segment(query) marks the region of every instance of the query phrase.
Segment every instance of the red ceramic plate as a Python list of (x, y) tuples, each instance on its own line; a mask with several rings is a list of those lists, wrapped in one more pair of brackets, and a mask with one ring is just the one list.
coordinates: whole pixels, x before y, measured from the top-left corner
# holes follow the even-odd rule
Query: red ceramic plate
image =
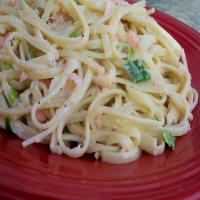
[[(51, 200), (55, 199), (64, 200), (97, 200), (101, 199), (105, 200), (112, 199), (124, 200), (165, 199), (177, 199), (193, 200), (200, 199), (200, 106), (199, 103), (197, 107), (194, 111), (194, 119), (191, 124), (193, 130), (186, 135), (177, 139), (176, 146), (176, 151), (166, 150), (163, 155), (155, 157), (148, 155), (144, 153), (138, 160), (132, 163), (123, 165), (112, 165), (93, 160), (89, 155), (79, 159), (71, 159), (64, 156), (59, 156), (51, 154), (49, 148), (43, 145), (35, 144), (25, 149), (22, 148), (20, 139), (1, 130), (0, 137), (0, 200), (11, 199), (17, 200), (22, 199), (42, 200), (46, 199)], [(160, 24), (163, 27), (179, 41), (186, 51), (190, 69), (193, 78), (192, 83), (200, 95), (200, 34), (175, 19), (160, 12), (156, 12), (154, 16)]]

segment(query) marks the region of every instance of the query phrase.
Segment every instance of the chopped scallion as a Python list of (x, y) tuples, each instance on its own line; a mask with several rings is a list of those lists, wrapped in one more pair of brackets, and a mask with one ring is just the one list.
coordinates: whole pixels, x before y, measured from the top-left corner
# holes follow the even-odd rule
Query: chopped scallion
[(141, 71), (143, 78), (142, 82), (143, 81), (146, 81), (151, 79), (151, 77), (149, 73), (147, 71), (143, 70), (144, 71)]
[(12, 69), (12, 64), (6, 63), (3, 64), (3, 69), (7, 70)]
[(117, 49), (121, 52), (124, 50), (122, 49), (129, 48), (129, 45), (128, 45), (124, 43), (119, 43), (121, 44), (117, 45)]
[(121, 52), (126, 49), (127, 49), (128, 53), (127, 59), (128, 58), (129, 60), (132, 56), (133, 57), (134, 52), (133, 51), (133, 50), (129, 45), (124, 43), (120, 43), (117, 47), (117, 49)]
[(4, 93), (8, 102), (10, 106), (15, 106), (19, 99), (19, 96), (16, 90), (8, 84), (6, 84), (4, 89)]
[(162, 131), (162, 136), (165, 142), (168, 146), (168, 147), (173, 149), (174, 151), (175, 149), (175, 140), (176, 138), (171, 134), (172, 133), (166, 130), (164, 131)]
[(38, 14), (42, 13), (43, 10), (41, 6), (39, 5), (41, 4), (35, 3), (35, 9), (40, 13)]
[(80, 35), (76, 32), (71, 32), (68, 36), (68, 37), (75, 38), (79, 36)]
[(5, 128), (8, 132), (12, 132), (11, 123), (10, 122), (10, 118), (6, 117), (5, 120)]
[(29, 47), (29, 52), (30, 58), (33, 58), (33, 51), (32, 47)]
[(95, 48), (93, 49), (88, 49), (91, 51), (99, 53), (99, 49)]
[(137, 67), (133, 62), (128, 61), (125, 65), (126, 71), (127, 69), (128, 74), (132, 81), (138, 82), (143, 79), (143, 77), (141, 73)]
[(127, 61), (125, 65), (126, 71), (127, 69), (128, 74), (132, 81), (134, 81), (136, 83), (142, 82), (151, 79), (151, 77), (147, 70), (146, 70), (144, 65), (141, 60), (136, 59), (136, 60), (131, 59), (127, 59)]

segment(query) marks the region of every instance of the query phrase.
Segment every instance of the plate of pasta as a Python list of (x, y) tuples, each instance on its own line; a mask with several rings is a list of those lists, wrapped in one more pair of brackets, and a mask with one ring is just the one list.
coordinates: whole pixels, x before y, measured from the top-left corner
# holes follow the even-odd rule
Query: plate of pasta
[(145, 1), (140, 1), (136, 3), (118, 0), (0, 0), (0, 161), (0, 198), (5, 199), (105, 199), (196, 199), (200, 198), (200, 152), (199, 148), (200, 108), (198, 102), (198, 94), (200, 90), (200, 73), (199, 69), (200, 57), (200, 34), (181, 22), (155, 9), (146, 7)]

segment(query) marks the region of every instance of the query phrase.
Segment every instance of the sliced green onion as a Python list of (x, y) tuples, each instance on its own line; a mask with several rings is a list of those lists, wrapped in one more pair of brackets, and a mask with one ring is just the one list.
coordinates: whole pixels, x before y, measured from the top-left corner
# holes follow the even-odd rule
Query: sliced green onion
[(35, 3), (35, 9), (38, 9), (40, 6), (38, 3)]
[(119, 43), (121, 44), (117, 45), (117, 49), (121, 52), (126, 49), (128, 50), (128, 55), (127, 59), (131, 59), (133, 57), (134, 51), (133, 53), (133, 48), (131, 48), (128, 44), (124, 43)]
[(18, 50), (19, 48), (20, 42), (18, 42), (17, 47)]
[(117, 45), (117, 49), (121, 52), (126, 48), (130, 47), (128, 46), (130, 45), (123, 43), (119, 43), (121, 44)]
[(5, 86), (4, 91), (4, 95), (5, 95), (8, 102), (11, 107), (14, 106), (15, 106), (19, 99), (19, 96), (16, 90), (7, 83)]
[(29, 48), (29, 52), (30, 58), (33, 58), (33, 50), (30, 46)]
[(149, 73), (147, 71), (143, 70), (144, 71), (141, 71), (143, 77), (142, 81), (147, 81), (151, 79), (151, 77)]
[(3, 64), (3, 69), (7, 70), (12, 69), (12, 64), (6, 63)]
[(5, 120), (5, 128), (8, 132), (12, 132), (11, 123), (10, 122), (10, 118), (6, 117)]
[(39, 3), (35, 3), (35, 9), (38, 10), (39, 14), (42, 13), (43, 10)]
[(142, 74), (137, 67), (133, 62), (128, 61), (125, 65), (126, 71), (127, 69), (128, 74), (132, 81), (136, 82), (136, 83), (142, 80), (143, 78)]
[(147, 70), (146, 70), (144, 65), (142, 61), (143, 60), (137, 60), (139, 59), (133, 60), (132, 56), (129, 60), (128, 58), (127, 61), (125, 65), (125, 69), (127, 70), (128, 74), (132, 81), (135, 81), (133, 82), (137, 83), (149, 80), (151, 79), (151, 77)]
[(171, 134), (172, 133), (166, 130), (164, 131), (162, 131), (162, 136), (165, 142), (168, 146), (168, 147), (173, 149), (174, 151), (175, 149), (175, 140), (176, 138)]
[(128, 56), (129, 61), (133, 56), (134, 53), (133, 48), (132, 49), (129, 45)]
[(95, 48), (93, 49), (88, 49), (91, 51), (99, 53), (100, 52), (99, 49)]
[(134, 59), (134, 64), (141, 70), (145, 69), (144, 65), (142, 61), (143, 60), (136, 59), (135, 61)]
[(79, 36), (80, 35), (76, 32), (72, 32), (67, 36), (73, 38), (74, 38)]

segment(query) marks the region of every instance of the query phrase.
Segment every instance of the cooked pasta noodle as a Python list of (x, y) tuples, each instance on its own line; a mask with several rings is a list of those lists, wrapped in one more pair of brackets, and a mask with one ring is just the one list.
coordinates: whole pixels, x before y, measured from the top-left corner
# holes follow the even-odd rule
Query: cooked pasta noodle
[(191, 79), (184, 51), (177, 41), (170, 36), (151, 16), (155, 9), (146, 10), (144, 0), (133, 4), (120, 0), (0, 0), (0, 126), (12, 132), (24, 140), (22, 144), (24, 148), (34, 143), (48, 144), (53, 153), (65, 155), (76, 158), (80, 157), (87, 153), (92, 153), (96, 159), (115, 164), (127, 163), (136, 160), (140, 155), (142, 150), (155, 156), (163, 153), (167, 143), (173, 149), (175, 136), (181, 136), (190, 130), (189, 121), (193, 118), (191, 113), (198, 101), (197, 91), (191, 87)]

